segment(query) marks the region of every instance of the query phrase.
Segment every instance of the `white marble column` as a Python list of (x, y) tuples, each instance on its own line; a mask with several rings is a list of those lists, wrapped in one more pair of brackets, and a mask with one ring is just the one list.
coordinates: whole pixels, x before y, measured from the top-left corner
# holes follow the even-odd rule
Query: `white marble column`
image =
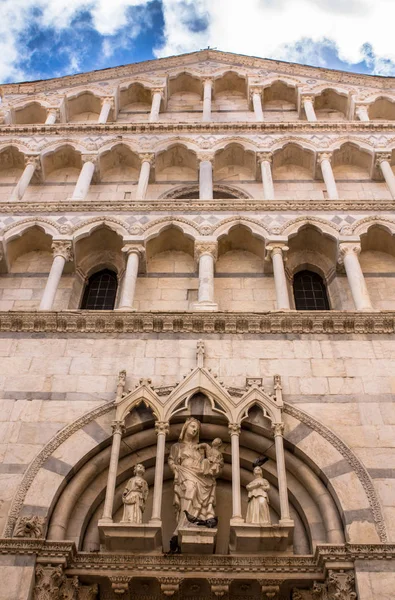
[(100, 113), (98, 119), (98, 124), (103, 124), (107, 123), (107, 122), (110, 112), (114, 107), (114, 99), (111, 97), (107, 97), (102, 100), (101, 112)]
[(106, 491), (102, 520), (108, 522), (112, 522), (113, 508), (117, 474), (121, 441), (123, 432), (125, 431), (125, 426), (123, 421), (116, 421), (112, 422), (113, 436), (109, 468)]
[(279, 243), (272, 243), (266, 247), (266, 259), (272, 261), (276, 294), (276, 306), (277, 310), (290, 310), (290, 305), (287, 282), (284, 265), (285, 255), (289, 248), (285, 244)]
[(241, 510), (241, 495), (240, 472), (239, 438), (241, 429), (240, 425), (236, 423), (229, 423), (228, 427), (231, 439), (232, 476), (232, 522), (243, 522)]
[(339, 244), (339, 264), (344, 264), (344, 266), (356, 310), (363, 311), (371, 311), (372, 307), (364, 276), (359, 261), (358, 256), (361, 250), (360, 243), (354, 242), (343, 242)]
[(302, 96), (301, 100), (302, 106), (304, 109), (306, 116), (307, 120), (310, 122), (315, 122), (318, 120), (317, 119), (314, 107), (314, 96)]
[(213, 199), (213, 156), (210, 154), (202, 154), (198, 156), (199, 164), (199, 195), (201, 200), (209, 200)]
[(355, 113), (359, 120), (365, 122), (369, 122), (370, 120), (368, 113), (368, 105), (358, 104), (357, 104), (355, 108)]
[(395, 198), (395, 176), (391, 167), (391, 152), (387, 153), (376, 154), (376, 164), (380, 169), (384, 177), (387, 186), (391, 194), (392, 198)]
[(139, 244), (127, 244), (121, 249), (127, 256), (126, 268), (123, 279), (121, 294), (119, 305), (117, 310), (129, 311), (133, 310), (133, 304), (139, 268), (140, 259), (144, 256), (144, 247)]
[(151, 90), (152, 94), (152, 99), (151, 110), (149, 118), (149, 122), (156, 122), (159, 120), (159, 116), (161, 103), (164, 93), (162, 88), (156, 88)]
[(52, 243), (53, 261), (40, 304), (39, 310), (43, 310), (48, 311), (52, 310), (53, 304), (61, 277), (62, 275), (65, 263), (73, 259), (72, 246), (71, 241), (59, 240)]
[(287, 484), (284, 451), (283, 438), (284, 424), (280, 423), (273, 423), (272, 428), (274, 433), (276, 457), (277, 474), (280, 505), (280, 524), (285, 524), (291, 520), (290, 517)]
[(144, 154), (140, 156), (141, 164), (138, 184), (135, 199), (137, 200), (141, 200), (145, 199), (148, 186), (149, 182), (151, 166), (154, 164), (155, 154)]
[(319, 153), (317, 158), (320, 165), (323, 178), (326, 186), (328, 197), (330, 199), (336, 200), (340, 198), (339, 197), (335, 179), (333, 173), (331, 162), (331, 153), (323, 152), (324, 153)]
[(258, 161), (260, 162), (262, 179), (263, 191), (263, 200), (274, 200), (275, 198), (274, 189), (271, 166), (272, 162), (272, 153), (268, 152), (264, 152), (262, 153), (258, 153)]
[(155, 424), (155, 428), (157, 435), (157, 445), (155, 469), (153, 500), (152, 514), (150, 523), (157, 524), (161, 524), (162, 489), (163, 491), (163, 479), (165, 455), (165, 447), (166, 437), (169, 432), (169, 423), (157, 421)]
[(56, 108), (51, 108), (47, 109), (47, 115), (45, 123), (45, 125), (50, 125), (55, 124), (58, 118), (59, 110)]
[(264, 118), (263, 114), (262, 101), (262, 89), (260, 88), (253, 88), (250, 92), (256, 121), (259, 122), (263, 122)]
[(203, 113), (202, 118), (203, 122), (210, 122), (211, 120), (212, 93), (212, 86), (213, 84), (212, 79), (209, 78), (204, 80), (203, 85), (204, 85), (203, 100)]
[(82, 156), (83, 165), (76, 184), (72, 195), (72, 199), (78, 199), (82, 200), (86, 198), (94, 173), (95, 169), (96, 157), (91, 155)]
[(197, 311), (214, 311), (218, 309), (218, 305), (214, 301), (214, 266), (217, 256), (217, 251), (218, 245), (216, 241), (201, 242), (195, 241), (195, 258), (198, 262), (199, 278), (198, 302), (193, 305), (193, 309)]
[(17, 201), (22, 199), (29, 185), (34, 174), (40, 167), (40, 162), (39, 157), (25, 157), (25, 168), (18, 182), (12, 192), (11, 197), (10, 196), (11, 201)]

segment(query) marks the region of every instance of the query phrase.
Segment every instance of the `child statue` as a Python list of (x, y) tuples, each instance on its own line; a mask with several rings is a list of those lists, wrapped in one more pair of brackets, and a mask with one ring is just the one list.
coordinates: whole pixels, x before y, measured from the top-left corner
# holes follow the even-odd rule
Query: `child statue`
[(149, 490), (147, 482), (144, 478), (145, 468), (142, 464), (137, 464), (134, 468), (134, 476), (129, 480), (123, 493), (122, 498), (124, 505), (124, 511), (121, 523), (141, 524), (147, 498)]

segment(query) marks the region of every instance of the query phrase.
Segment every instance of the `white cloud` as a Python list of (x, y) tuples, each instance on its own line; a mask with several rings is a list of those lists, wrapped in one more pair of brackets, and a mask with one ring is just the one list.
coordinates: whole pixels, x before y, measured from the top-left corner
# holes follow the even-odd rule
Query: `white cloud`
[[(163, 33), (164, 43), (155, 49), (155, 56), (165, 56), (194, 51), (209, 45), (225, 51), (286, 60), (325, 63), (324, 47), (337, 51), (341, 60), (355, 64), (365, 59), (374, 73), (395, 74), (395, 49), (392, 30), (395, 17), (395, 2), (391, 0), (326, 0), (162, 0), (165, 28), (163, 32), (156, 32), (159, 39)], [(82, 12), (89, 11), (94, 29), (105, 38), (102, 45), (105, 58), (109, 58), (127, 33), (129, 40), (135, 38), (145, 25), (140, 12), (132, 11), (137, 7), (148, 7), (152, 0), (0, 0), (0, 81), (22, 79), (29, 75), (19, 69), (20, 59), (28, 56), (26, 37), (32, 21), (39, 27), (65, 31)], [(70, 65), (80, 66), (70, 47)]]

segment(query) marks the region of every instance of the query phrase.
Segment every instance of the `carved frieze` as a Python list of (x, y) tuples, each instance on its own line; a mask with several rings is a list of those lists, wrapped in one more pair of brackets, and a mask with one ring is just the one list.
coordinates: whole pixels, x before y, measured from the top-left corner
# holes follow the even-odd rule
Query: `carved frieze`
[(15, 526), (13, 537), (39, 538), (43, 538), (45, 534), (45, 526), (46, 520), (44, 517), (40, 517), (36, 515), (30, 516), (23, 516), (19, 518)]

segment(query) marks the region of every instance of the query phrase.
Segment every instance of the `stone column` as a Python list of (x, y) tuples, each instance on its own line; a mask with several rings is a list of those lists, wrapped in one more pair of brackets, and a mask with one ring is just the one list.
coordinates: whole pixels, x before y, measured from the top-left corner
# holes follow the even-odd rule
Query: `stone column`
[(169, 423), (157, 421), (155, 424), (155, 428), (157, 435), (157, 446), (155, 468), (152, 516), (150, 522), (160, 524), (161, 522), (161, 508), (162, 500), (163, 480), (165, 453), (165, 448), (166, 436), (169, 431)]
[(122, 310), (129, 311), (133, 310), (133, 304), (138, 274), (140, 258), (144, 256), (144, 248), (142, 245), (134, 244), (126, 244), (121, 251), (127, 254), (127, 260), (125, 273), (123, 279), (120, 302), (117, 310)]
[(112, 522), (112, 517), (117, 473), (121, 441), (122, 435), (125, 430), (124, 422), (120, 421), (115, 421), (112, 423), (113, 437), (107, 484), (104, 507), (102, 518), (103, 521)]
[(276, 306), (277, 310), (290, 310), (290, 305), (287, 283), (284, 266), (285, 255), (289, 248), (285, 244), (279, 243), (273, 243), (266, 247), (266, 259), (272, 261), (276, 294)]
[(50, 125), (55, 124), (58, 118), (59, 110), (56, 108), (51, 108), (47, 109), (47, 115), (45, 123), (45, 125)]
[(114, 108), (114, 99), (111, 97), (107, 97), (102, 100), (101, 111), (97, 121), (99, 124), (103, 124), (107, 123), (108, 117), (112, 108)]
[(63, 240), (59, 241), (54, 241), (52, 245), (53, 257), (53, 261), (40, 304), (39, 309), (48, 311), (52, 309), (53, 304), (58, 287), (63, 271), (65, 263), (73, 259), (72, 246), (70, 241)]
[(211, 116), (212, 94), (212, 83), (213, 85), (212, 79), (209, 78), (204, 80), (203, 104), (203, 113), (202, 118), (203, 122), (211, 122)]
[(339, 264), (344, 264), (345, 269), (348, 281), (351, 291), (356, 310), (363, 311), (371, 311), (372, 307), (364, 276), (359, 261), (358, 256), (361, 250), (360, 243), (354, 242), (343, 242), (339, 244)]
[(82, 200), (86, 198), (94, 173), (95, 169), (96, 157), (91, 155), (82, 156), (83, 165), (79, 176), (72, 195), (72, 199), (78, 199)]
[(241, 511), (241, 499), (240, 476), (240, 467), (239, 444), (239, 439), (241, 428), (239, 424), (235, 423), (229, 423), (228, 427), (231, 438), (232, 473), (232, 522), (243, 522)]
[(355, 112), (360, 121), (367, 122), (371, 121), (370, 120), (368, 113), (368, 106), (363, 104), (357, 104), (355, 108)]
[(261, 122), (264, 120), (263, 114), (262, 103), (262, 89), (260, 88), (252, 88), (250, 92), (254, 110), (256, 121)]
[(25, 168), (22, 174), (11, 195), (10, 200), (13, 201), (17, 201), (22, 199), (31, 180), (36, 170), (40, 169), (40, 162), (39, 157), (33, 157), (25, 157)]
[(198, 261), (199, 279), (198, 302), (193, 305), (193, 309), (197, 311), (214, 311), (218, 309), (218, 305), (214, 301), (214, 264), (217, 257), (217, 250), (218, 246), (217, 242), (199, 242), (195, 241), (195, 259)]
[(156, 122), (159, 120), (159, 116), (161, 103), (164, 93), (162, 88), (155, 88), (151, 90), (152, 94), (152, 99), (151, 110), (149, 118), (149, 122)]
[(151, 167), (154, 163), (155, 154), (144, 154), (140, 156), (141, 164), (139, 178), (135, 200), (141, 200), (145, 199), (148, 186), (149, 182)]
[(284, 453), (283, 438), (284, 424), (280, 423), (274, 423), (272, 427), (274, 434), (275, 441), (276, 459), (278, 483), (280, 506), (280, 511), (281, 515), (280, 524), (284, 524), (290, 521), (290, 517), (288, 497), (285, 464)]
[(318, 154), (318, 159), (321, 169), (323, 177), (326, 187), (329, 199), (333, 199), (335, 200), (339, 199), (336, 183), (335, 181), (331, 164), (331, 153), (324, 152)]
[(376, 155), (376, 164), (380, 169), (383, 175), (388, 188), (391, 194), (392, 198), (395, 198), (395, 176), (392, 170), (390, 162), (391, 162), (391, 153), (381, 153)]
[(258, 153), (258, 161), (260, 162), (262, 179), (263, 191), (263, 196), (264, 200), (274, 200), (275, 198), (271, 167), (272, 161), (272, 153), (268, 152), (264, 152), (262, 153)]
[(209, 200), (213, 199), (213, 156), (210, 154), (202, 154), (198, 156), (199, 164), (199, 195), (201, 200)]
[(302, 106), (304, 109), (306, 116), (307, 120), (310, 122), (315, 122), (318, 120), (317, 119), (314, 107), (314, 100), (315, 100), (314, 96), (302, 96), (301, 100)]

